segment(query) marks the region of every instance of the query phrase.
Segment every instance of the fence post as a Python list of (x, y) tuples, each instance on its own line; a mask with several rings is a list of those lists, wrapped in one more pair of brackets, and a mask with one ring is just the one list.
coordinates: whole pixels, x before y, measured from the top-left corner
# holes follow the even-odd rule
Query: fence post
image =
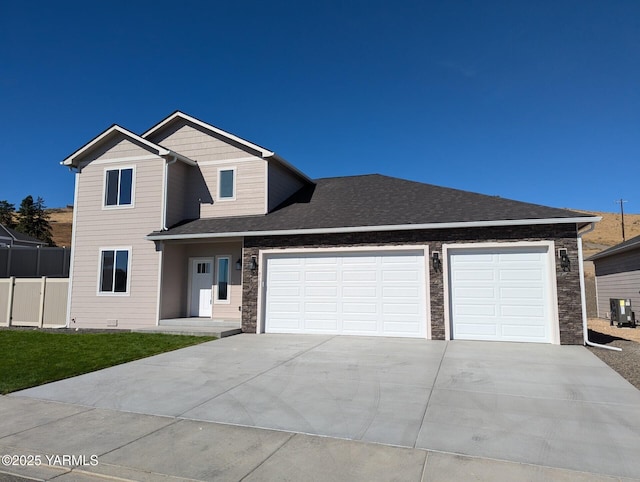
[(39, 314), (38, 318), (39, 326), (41, 329), (43, 327), (44, 311), (45, 296), (46, 284), (46, 276), (41, 277), (41, 284), (40, 303)]
[(8, 299), (7, 310), (7, 322), (6, 326), (12, 326), (12, 313), (14, 293), (15, 277), (12, 276), (8, 279), (10, 280), (9, 287)]

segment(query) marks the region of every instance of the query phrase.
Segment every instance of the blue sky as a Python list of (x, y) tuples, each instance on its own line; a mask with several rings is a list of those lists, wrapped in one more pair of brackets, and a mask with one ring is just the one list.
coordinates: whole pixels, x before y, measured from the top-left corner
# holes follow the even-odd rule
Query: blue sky
[(313, 178), (378, 173), (551, 206), (616, 212), (615, 199), (624, 198), (626, 211), (640, 213), (640, 7), (639, 1), (348, 1), (186, 1), (26, 2), (0, 2), (0, 143), (4, 168), (0, 177), (0, 198), (18, 204), (25, 195), (42, 196), (50, 208), (73, 203), (73, 175), (57, 163), (114, 123), (140, 133), (178, 109), (276, 152)]

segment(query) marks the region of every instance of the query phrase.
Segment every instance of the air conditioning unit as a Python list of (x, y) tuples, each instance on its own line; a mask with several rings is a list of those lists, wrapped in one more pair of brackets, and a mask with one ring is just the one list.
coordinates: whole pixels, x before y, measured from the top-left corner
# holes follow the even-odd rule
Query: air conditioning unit
[(631, 301), (630, 299), (622, 299), (610, 298), (610, 323), (611, 327), (615, 322), (618, 327), (625, 325), (636, 326), (635, 314), (632, 310)]

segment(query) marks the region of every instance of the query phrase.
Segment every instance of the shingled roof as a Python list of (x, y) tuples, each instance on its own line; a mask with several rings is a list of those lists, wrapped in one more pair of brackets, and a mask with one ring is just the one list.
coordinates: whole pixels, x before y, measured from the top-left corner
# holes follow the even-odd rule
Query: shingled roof
[(579, 222), (587, 223), (599, 219), (577, 212), (533, 204), (385, 176), (377, 174), (357, 176), (316, 179), (313, 184), (303, 188), (274, 210), (266, 215), (199, 219), (184, 223), (162, 232), (155, 232), (148, 235), (150, 239), (201, 237), (206, 235), (241, 234), (320, 230), (348, 231), (352, 228), (381, 227), (396, 227), (400, 229), (413, 229), (426, 225), (530, 220), (532, 225), (541, 220), (553, 220), (557, 222)]
[(606, 249), (589, 257), (584, 261), (592, 261), (604, 258), (635, 249), (640, 249), (640, 235), (633, 238)]
[(0, 236), (3, 237), (13, 239), (14, 243), (15, 241), (33, 244), (39, 244), (44, 245), (46, 243), (38, 239), (20, 232), (13, 229), (0, 224)]

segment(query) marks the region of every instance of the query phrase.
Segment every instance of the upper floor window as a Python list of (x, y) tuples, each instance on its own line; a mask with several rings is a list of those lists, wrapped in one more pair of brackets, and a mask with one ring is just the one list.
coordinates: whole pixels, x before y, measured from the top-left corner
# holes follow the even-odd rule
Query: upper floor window
[(133, 185), (134, 169), (130, 167), (129, 168), (109, 169), (105, 171), (105, 193), (104, 206), (132, 206), (133, 202)]
[(236, 168), (231, 168), (227, 169), (218, 169), (218, 200), (234, 200), (236, 193)]

